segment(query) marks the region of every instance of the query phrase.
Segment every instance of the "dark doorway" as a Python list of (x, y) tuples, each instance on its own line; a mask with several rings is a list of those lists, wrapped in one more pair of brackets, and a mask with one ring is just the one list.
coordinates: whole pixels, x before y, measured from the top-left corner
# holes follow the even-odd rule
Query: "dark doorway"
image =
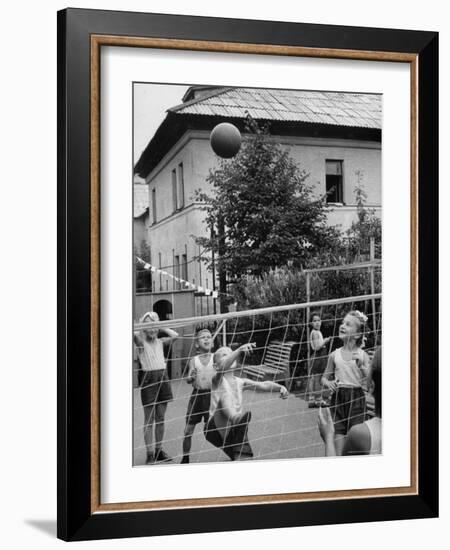
[(167, 300), (159, 300), (153, 305), (153, 309), (158, 315), (161, 321), (169, 320), (172, 319), (172, 315), (173, 311), (171, 302)]

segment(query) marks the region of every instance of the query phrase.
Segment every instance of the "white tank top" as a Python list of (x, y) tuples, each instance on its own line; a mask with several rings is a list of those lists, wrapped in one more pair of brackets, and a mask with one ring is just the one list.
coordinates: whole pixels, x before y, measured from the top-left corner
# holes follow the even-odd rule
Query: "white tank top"
[(211, 417), (214, 417), (217, 428), (226, 426), (227, 420), (221, 412), (221, 400), (225, 397), (227, 397), (231, 408), (234, 414), (242, 414), (243, 396), (243, 387), (244, 383), (242, 379), (234, 377), (229, 381), (223, 376), (218, 386), (211, 391), (211, 396), (210, 409), (209, 413)]
[(210, 359), (207, 365), (203, 364), (199, 356), (195, 356), (194, 361), (194, 366), (197, 372), (196, 377), (193, 383), (194, 388), (204, 390), (210, 390), (213, 376), (216, 374), (213, 363), (213, 355), (211, 355)]
[(382, 422), (380, 417), (374, 417), (369, 420), (364, 422), (368, 429), (370, 433), (371, 443), (370, 450), (370, 454), (380, 454), (382, 450), (381, 439), (381, 432)]
[(360, 367), (358, 365), (357, 361), (362, 364), (364, 353), (362, 349), (355, 350), (355, 354), (357, 359), (353, 358), (350, 360), (345, 360), (342, 355), (342, 348), (337, 348), (334, 353), (335, 373), (335, 379), (338, 385), (342, 387), (361, 387), (363, 380), (363, 374)]
[(142, 370), (147, 371), (151, 371), (162, 370), (166, 368), (166, 364), (164, 354), (162, 340), (156, 339), (150, 342), (143, 340), (143, 346), (139, 348), (139, 356), (141, 364)]

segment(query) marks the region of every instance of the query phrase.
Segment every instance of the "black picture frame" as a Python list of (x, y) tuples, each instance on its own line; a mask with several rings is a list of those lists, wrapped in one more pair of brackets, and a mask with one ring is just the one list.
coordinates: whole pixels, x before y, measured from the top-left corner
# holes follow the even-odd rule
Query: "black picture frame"
[[(432, 32), (336, 26), (77, 9), (67, 9), (58, 13), (58, 517), (57, 536), (65, 540), (80, 540), (267, 528), (434, 517), (438, 516), (438, 344), (437, 340), (438, 300), (438, 33)], [(92, 94), (91, 84), (92, 40), (93, 35), (120, 37), (130, 37), (298, 47), (342, 52), (357, 58), (359, 52), (395, 52), (414, 56), (417, 63), (417, 159), (417, 273), (418, 281), (416, 311), (412, 321), (418, 332), (418, 397), (417, 446), (418, 489), (415, 495), (404, 495), (291, 502), (144, 510), (97, 513), (93, 508), (92, 487), (97, 481), (92, 462), (92, 358), (99, 351), (92, 337), (92, 269), (95, 253), (91, 247), (92, 231), (92, 142)]]

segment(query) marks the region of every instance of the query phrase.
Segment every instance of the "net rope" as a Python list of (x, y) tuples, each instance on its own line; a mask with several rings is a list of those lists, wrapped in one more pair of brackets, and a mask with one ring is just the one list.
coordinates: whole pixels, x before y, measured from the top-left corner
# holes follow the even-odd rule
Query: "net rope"
[[(212, 353), (225, 344), (233, 349), (252, 342), (255, 346), (251, 354), (241, 355), (234, 372), (236, 377), (250, 380), (249, 385), (254, 387), (244, 390), (243, 409), (253, 413), (247, 434), (256, 459), (298, 458), (324, 455), (324, 445), (318, 432), (317, 421), (318, 408), (310, 408), (311, 393), (311, 366), (318, 356), (314, 355), (309, 338), (311, 313), (318, 313), (322, 320), (321, 333), (330, 339), (326, 351), (321, 357), (323, 365), (334, 351), (343, 345), (337, 333), (344, 317), (350, 310), (358, 310), (367, 316), (363, 350), (371, 357), (376, 347), (381, 344), (382, 331), (381, 314), (381, 293), (299, 304), (295, 304), (150, 323), (135, 323), (134, 330), (138, 335), (147, 328), (158, 329), (163, 335), (165, 327), (177, 331), (179, 335), (170, 346), (169, 362), (173, 375), (170, 381), (174, 399), (168, 400), (164, 423), (165, 431), (162, 448), (176, 463), (184, 456), (182, 451), (188, 402), (193, 388), (186, 381), (189, 363), (196, 353), (195, 334), (199, 328), (209, 328), (213, 337)], [(143, 434), (146, 427), (141, 392), (145, 385), (134, 387), (133, 412), (133, 465), (141, 465), (146, 463), (146, 447)], [(227, 461), (226, 455), (206, 440), (203, 431), (204, 423), (200, 422), (195, 429), (190, 452), (190, 462)], [(273, 381), (286, 387), (290, 393), (286, 399), (280, 399), (279, 390), (263, 391), (256, 384), (264, 380)], [(321, 392), (320, 400), (329, 401), (329, 392)], [(140, 369), (136, 360), (134, 364), (135, 379)], [(361, 378), (363, 389), (367, 389), (366, 379)], [(340, 404), (352, 406), (352, 400)]]

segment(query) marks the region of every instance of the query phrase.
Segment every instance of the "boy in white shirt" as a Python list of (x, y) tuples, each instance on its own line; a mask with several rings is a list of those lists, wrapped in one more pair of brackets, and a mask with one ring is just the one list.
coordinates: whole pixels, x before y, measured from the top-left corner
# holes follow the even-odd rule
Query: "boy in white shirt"
[[(164, 433), (165, 416), (168, 403), (173, 399), (172, 389), (167, 373), (164, 352), (164, 344), (168, 344), (178, 337), (178, 333), (168, 328), (154, 329), (151, 325), (147, 328), (134, 334), (134, 342), (137, 347), (139, 360), (143, 376), (140, 383), (142, 404), (144, 412), (144, 439), (147, 453), (146, 464), (152, 464), (172, 461), (162, 448)], [(151, 311), (144, 314), (140, 321), (142, 323), (154, 323), (160, 321), (157, 312)], [(152, 450), (153, 430), (155, 442), (154, 454)], [(158, 337), (159, 330), (166, 335), (162, 337)]]
[(212, 379), (216, 372), (213, 363), (213, 356), (211, 352), (213, 341), (212, 333), (207, 329), (203, 328), (198, 330), (195, 337), (195, 343), (197, 356), (190, 358), (187, 382), (193, 386), (192, 393), (189, 400), (187, 409), (183, 445), (183, 455), (181, 463), (189, 463), (190, 460), (189, 455), (192, 443), (192, 438), (196, 425), (203, 420), (206, 423), (209, 417), (211, 386)]
[(211, 401), (208, 422), (205, 426), (205, 436), (208, 441), (217, 447), (221, 448), (231, 460), (238, 460), (252, 457), (253, 453), (248, 438), (248, 427), (251, 417), (251, 411), (243, 412), (243, 391), (251, 389), (263, 391), (278, 391), (283, 399), (288, 396), (288, 390), (283, 386), (272, 381), (258, 382), (245, 378), (235, 377), (234, 372), (236, 361), (242, 353), (250, 353), (255, 346), (252, 342), (241, 346), (233, 352), (229, 347), (221, 347), (214, 353), (214, 362), (217, 372), (212, 380)]

